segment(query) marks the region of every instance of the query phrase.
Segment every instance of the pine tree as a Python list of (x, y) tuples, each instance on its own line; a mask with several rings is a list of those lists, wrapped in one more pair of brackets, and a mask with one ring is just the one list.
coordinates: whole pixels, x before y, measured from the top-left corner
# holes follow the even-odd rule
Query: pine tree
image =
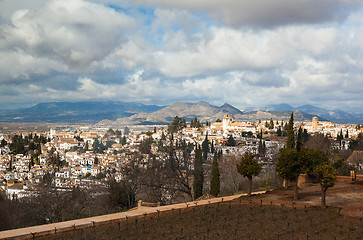
[(295, 144), (294, 127), (294, 122), (293, 113), (291, 113), (291, 117), (289, 121), (287, 132), (286, 148), (290, 149), (294, 149), (295, 148)]
[(193, 183), (194, 199), (196, 199), (203, 195), (203, 189), (204, 177), (203, 166), (202, 149), (201, 151), (200, 147), (197, 147), (195, 151), (194, 170), (194, 179)]
[(220, 190), (220, 176), (219, 169), (217, 152), (214, 153), (214, 154), (212, 166), (211, 179), (211, 185), (210, 194), (216, 197), (219, 194)]
[(346, 133), (345, 138), (349, 138), (349, 133), (347, 129)]
[(272, 119), (271, 117), (269, 125), (269, 129), (273, 129), (274, 127), (274, 123)]
[(211, 146), (211, 150), (210, 148), (212, 154), (213, 153), (215, 152), (214, 144), (214, 142), (212, 139)]
[(252, 186), (252, 180), (253, 176), (257, 176), (260, 172), (262, 169), (262, 165), (258, 163), (256, 159), (255, 160), (255, 155), (249, 152), (245, 152), (245, 154), (243, 156), (239, 165), (237, 165), (237, 171), (243, 176), (248, 178), (249, 182), (248, 188), (248, 192), (247, 196), (251, 196)]

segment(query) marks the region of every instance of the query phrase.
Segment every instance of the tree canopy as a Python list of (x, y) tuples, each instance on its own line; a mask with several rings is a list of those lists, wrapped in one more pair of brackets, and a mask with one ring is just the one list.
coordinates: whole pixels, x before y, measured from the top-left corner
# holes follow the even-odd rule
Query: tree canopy
[(217, 152), (214, 152), (213, 162), (212, 164), (211, 181), (210, 194), (216, 197), (219, 194), (220, 190), (220, 177), (218, 159)]
[(175, 133), (186, 127), (186, 124), (185, 119), (182, 119), (177, 116), (175, 116), (173, 120), (168, 126), (168, 132), (173, 133)]
[(241, 161), (237, 166), (237, 171), (243, 176), (248, 178), (249, 180), (248, 196), (252, 195), (251, 194), (252, 188), (252, 177), (258, 175), (262, 169), (262, 165), (258, 163), (259, 162), (255, 159), (255, 155), (249, 152), (244, 152), (246, 153), (242, 156)]

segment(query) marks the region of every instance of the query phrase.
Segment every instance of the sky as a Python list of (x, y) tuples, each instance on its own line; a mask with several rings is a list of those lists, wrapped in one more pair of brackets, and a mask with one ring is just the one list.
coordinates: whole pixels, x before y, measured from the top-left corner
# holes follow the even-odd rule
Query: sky
[(202, 100), (217, 105), (228, 103), (241, 109), (248, 107), (285, 103), (297, 106), (308, 104), (332, 110), (338, 109), (363, 113), (363, 0), (185, 0), (181, 1), (157, 0), (118, 1), (112, 0), (0, 0), (0, 109), (29, 107), (41, 102), (70, 101), (121, 101), (165, 105), (180, 101), (197, 102)]

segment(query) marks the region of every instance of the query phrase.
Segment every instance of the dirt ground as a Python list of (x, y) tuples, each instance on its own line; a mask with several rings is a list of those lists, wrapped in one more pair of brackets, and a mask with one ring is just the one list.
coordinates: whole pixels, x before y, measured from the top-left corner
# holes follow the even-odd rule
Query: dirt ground
[(277, 189), (263, 194), (250, 197), (242, 197), (229, 202), (224, 202), (201, 206), (169, 211), (164, 213), (147, 215), (141, 217), (74, 231), (66, 232), (44, 237), (39, 239), (55, 239), (59, 240), (80, 239), (88, 240), (93, 239), (217, 239), (274, 239), (278, 240), (285, 239), (352, 239), (363, 240), (363, 181), (354, 183), (345, 179), (338, 181), (335, 186), (327, 191), (327, 209), (320, 209), (320, 185), (312, 183), (304, 183), (299, 190), (299, 201), (293, 202), (293, 189)]
[[(327, 190), (326, 199), (327, 207), (336, 208), (338, 212), (341, 207), (340, 213), (345, 216), (359, 218), (363, 218), (363, 178), (361, 181), (353, 182), (346, 178), (341, 178), (336, 182), (335, 186)], [(257, 205), (262, 199), (263, 205), (270, 204), (279, 206), (283, 204), (288, 207), (293, 207), (293, 188), (289, 187), (287, 190), (282, 188), (274, 190), (262, 195), (252, 197), (252, 199)], [(303, 183), (299, 189), (299, 198), (294, 205), (298, 208), (304, 208), (304, 206), (320, 206), (321, 202), (321, 192), (320, 185), (315, 183)]]

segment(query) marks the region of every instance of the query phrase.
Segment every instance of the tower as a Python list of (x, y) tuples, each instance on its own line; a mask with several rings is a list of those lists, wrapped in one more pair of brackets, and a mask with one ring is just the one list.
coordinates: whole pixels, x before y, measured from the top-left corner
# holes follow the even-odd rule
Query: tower
[(318, 117), (314, 116), (312, 119), (312, 123), (313, 131), (317, 131), (318, 127)]
[(228, 132), (229, 124), (232, 120), (233, 119), (229, 117), (228, 114), (225, 114), (223, 118), (223, 122), (222, 120), (223, 126), (223, 133), (226, 134)]

